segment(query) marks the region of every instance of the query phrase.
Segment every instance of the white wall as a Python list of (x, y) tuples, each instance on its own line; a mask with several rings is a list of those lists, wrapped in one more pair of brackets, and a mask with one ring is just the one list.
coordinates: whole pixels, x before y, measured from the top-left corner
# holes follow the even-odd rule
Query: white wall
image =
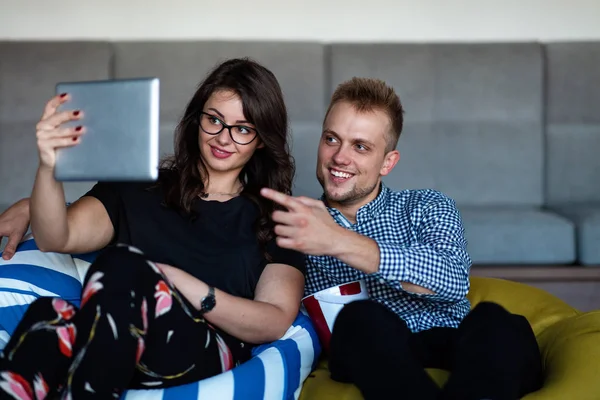
[(314, 0), (70, 0), (0, 0), (0, 40), (81, 39), (141, 40), (156, 39), (311, 40), (327, 41), (511, 41), (600, 40), (600, 0)]

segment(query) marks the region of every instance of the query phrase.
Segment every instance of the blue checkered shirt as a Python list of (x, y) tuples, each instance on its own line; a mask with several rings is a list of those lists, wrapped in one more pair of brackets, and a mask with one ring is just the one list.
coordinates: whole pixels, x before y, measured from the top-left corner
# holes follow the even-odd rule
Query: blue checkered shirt
[[(434, 190), (415, 190), (393, 191), (382, 184), (380, 193), (375, 199), (358, 210), (355, 224), (350, 223), (337, 209), (328, 208), (330, 214), (338, 224), (374, 240), (380, 248), (380, 263), (378, 273), (366, 274), (353, 268), (330, 256), (308, 256), (307, 271), (306, 295), (349, 281), (365, 279), (370, 297), (386, 306), (402, 318), (413, 332), (429, 329), (433, 327), (456, 327), (470, 310), (470, 303), (466, 297), (469, 289), (469, 275), (471, 260), (466, 250), (467, 245), (460, 215), (453, 200)], [(401, 280), (432, 290), (435, 294), (415, 294), (403, 290)]]

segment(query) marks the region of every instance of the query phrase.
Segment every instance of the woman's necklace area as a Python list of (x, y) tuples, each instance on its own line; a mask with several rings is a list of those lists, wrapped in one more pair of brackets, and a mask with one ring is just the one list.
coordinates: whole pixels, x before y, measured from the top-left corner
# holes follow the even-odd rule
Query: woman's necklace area
[(205, 199), (209, 197), (210, 196), (235, 196), (239, 194), (242, 190), (242, 188), (241, 187), (238, 191), (230, 193), (218, 192), (209, 193), (207, 192), (200, 192), (199, 197), (203, 199)]

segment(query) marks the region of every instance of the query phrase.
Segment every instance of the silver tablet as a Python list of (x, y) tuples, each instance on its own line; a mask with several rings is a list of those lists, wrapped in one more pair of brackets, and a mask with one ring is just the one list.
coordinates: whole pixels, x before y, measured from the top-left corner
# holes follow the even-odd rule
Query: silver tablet
[(155, 181), (158, 175), (159, 139), (159, 78), (139, 78), (114, 80), (79, 82), (64, 82), (56, 85), (56, 94), (68, 93), (71, 99), (60, 106), (59, 110), (81, 110), (84, 116), (81, 120), (68, 122), (65, 126), (85, 125), (86, 132), (82, 135), (80, 143), (74, 147), (58, 149), (55, 171), (55, 178), (59, 181)]

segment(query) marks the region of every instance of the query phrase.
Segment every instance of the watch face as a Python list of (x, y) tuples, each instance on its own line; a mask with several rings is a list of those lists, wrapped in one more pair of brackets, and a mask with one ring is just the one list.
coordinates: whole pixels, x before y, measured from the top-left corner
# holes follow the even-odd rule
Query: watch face
[(202, 300), (202, 311), (207, 312), (205, 311), (209, 311), (213, 309), (216, 303), (215, 298), (214, 296), (208, 296)]

